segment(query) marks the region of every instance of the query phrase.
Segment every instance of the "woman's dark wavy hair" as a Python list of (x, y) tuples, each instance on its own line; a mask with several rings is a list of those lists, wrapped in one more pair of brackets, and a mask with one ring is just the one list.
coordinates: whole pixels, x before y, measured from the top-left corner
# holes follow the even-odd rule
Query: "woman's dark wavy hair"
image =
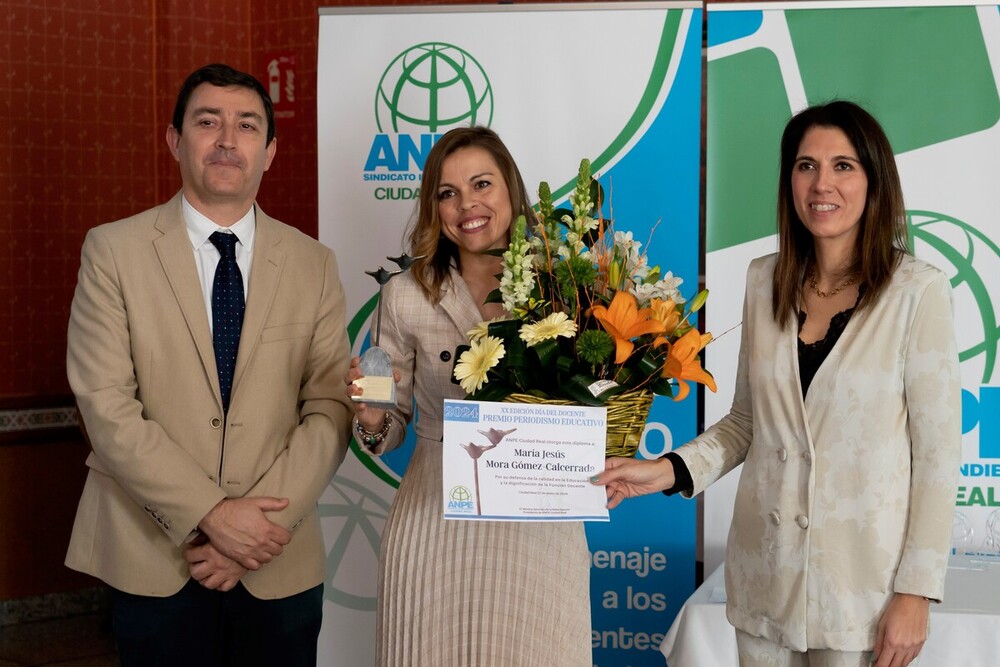
[(436, 143), (428, 154), (424, 167), (416, 221), (409, 236), (410, 252), (413, 256), (426, 256), (421, 260), (417, 260), (412, 267), (412, 275), (427, 297), (434, 303), (440, 302), (442, 285), (449, 275), (450, 266), (454, 265), (461, 270), (458, 248), (452, 241), (443, 235), (438, 210), (437, 190), (440, 184), (442, 166), (445, 160), (457, 150), (469, 147), (476, 147), (486, 150), (496, 163), (509, 191), (512, 214), (515, 220), (519, 215), (526, 215), (530, 225), (534, 215), (522, 179), (515, 163), (508, 150), (494, 131), (482, 126), (453, 129), (444, 134)]
[(795, 321), (801, 302), (804, 277), (815, 260), (813, 237), (796, 214), (791, 185), (792, 172), (803, 137), (812, 127), (837, 128), (844, 132), (857, 153), (868, 180), (866, 202), (861, 218), (851, 270), (864, 287), (858, 306), (860, 311), (875, 303), (886, 287), (900, 259), (909, 252), (905, 209), (900, 181), (892, 149), (884, 130), (873, 116), (857, 104), (843, 100), (837, 100), (808, 108), (792, 117), (785, 127), (781, 141), (777, 213), (779, 250), (772, 281), (773, 317), (779, 326), (785, 326), (789, 320)]

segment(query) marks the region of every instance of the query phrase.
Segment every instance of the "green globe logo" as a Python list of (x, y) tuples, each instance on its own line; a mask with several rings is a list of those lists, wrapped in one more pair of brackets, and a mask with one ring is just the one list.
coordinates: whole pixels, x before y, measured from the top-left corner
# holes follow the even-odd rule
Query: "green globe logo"
[(466, 51), (456, 46), (438, 42), (427, 42), (411, 47), (397, 56), (386, 69), (379, 82), (375, 102), (376, 122), (380, 133), (439, 133), (460, 125), (491, 125), (493, 109), (493, 94), (491, 85), (481, 65)]
[(460, 486), (453, 487), (449, 494), (449, 498), (454, 501), (461, 502), (467, 502), (471, 500), (471, 493), (467, 487), (459, 485)]
[(366, 486), (341, 476), (335, 476), (319, 504), (319, 514), (324, 526), (324, 533), (337, 536), (327, 550), (327, 576), (324, 589), (325, 599), (339, 606), (360, 611), (373, 611), (376, 607), (376, 598), (374, 590), (364, 591), (365, 581), (357, 575), (358, 562), (377, 563), (380, 554), (381, 534), (388, 516), (390, 504)]
[(950, 275), (957, 310), (978, 311), (981, 328), (964, 324), (959, 327), (960, 362), (964, 365), (974, 362), (984, 384), (990, 384), (997, 371), (997, 358), (1000, 351), (1000, 330), (997, 311), (984, 276), (1000, 276), (1000, 247), (984, 233), (971, 225), (955, 218), (932, 211), (913, 210), (907, 212), (914, 251)]

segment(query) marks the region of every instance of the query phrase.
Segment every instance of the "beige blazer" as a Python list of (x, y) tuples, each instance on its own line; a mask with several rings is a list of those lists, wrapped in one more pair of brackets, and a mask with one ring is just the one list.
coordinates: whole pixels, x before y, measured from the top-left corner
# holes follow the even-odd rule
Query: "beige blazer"
[(949, 281), (943, 273), (916, 258), (905, 257), (874, 307), (855, 314), (815, 376), (804, 402), (799, 379), (796, 324), (779, 330), (771, 315), (771, 279), (776, 256), (755, 259), (749, 268), (736, 388), (731, 413), (679, 451), (693, 477), (695, 494), (744, 461), (726, 553), (728, 617), (735, 627), (801, 652), (812, 647), (855, 651), (872, 649), (879, 619), (894, 591), (942, 600), (961, 452), (961, 390)]
[(242, 579), (249, 591), (260, 598), (286, 597), (323, 582), (326, 558), (316, 504), (346, 453), (351, 412), (341, 384), (351, 356), (345, 328), (345, 301), (333, 253), (316, 241), (257, 210), (253, 261), (229, 412), (225, 425), (206, 307), (178, 195), (162, 206), (91, 230), (86, 237), (68, 332), (67, 373), (93, 448), (87, 462), (89, 469), (65, 563), (130, 593), (162, 597), (177, 592), (189, 578), (183, 548), (203, 516), (224, 497), (271, 496), (290, 498), (290, 506), (268, 518), (294, 531), (290, 543), (278, 558)]
[(395, 367), (401, 370), (401, 380), (397, 385), (397, 408), (389, 411), (392, 421), (389, 433), (372, 453), (381, 454), (400, 446), (405, 436), (407, 423), (412, 419), (414, 403), (421, 407), (414, 430), (418, 438), (439, 444), (443, 435), (443, 398), (464, 399), (466, 394), (452, 378), (456, 347), (468, 344), (467, 332), (482, 321), (482, 316), (458, 271), (453, 268), (442, 288), (442, 298), (437, 307), (432, 306), (410, 273), (403, 274), (390, 281), (384, 288), (382, 305), (383, 313), (381, 345), (390, 356)]

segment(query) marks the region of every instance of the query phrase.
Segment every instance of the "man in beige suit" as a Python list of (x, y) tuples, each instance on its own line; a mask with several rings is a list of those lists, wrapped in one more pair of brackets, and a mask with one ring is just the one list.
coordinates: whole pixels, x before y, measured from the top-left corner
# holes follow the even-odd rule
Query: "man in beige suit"
[(209, 65), (188, 76), (179, 95), (166, 142), (180, 167), (182, 190), (167, 203), (127, 219), (97, 227), (87, 234), (69, 327), (68, 374), (93, 449), (66, 561), (69, 567), (94, 575), (110, 585), (114, 631), (123, 665), (314, 665), (320, 625), (325, 554), (316, 504), (347, 451), (351, 411), (338, 383), (348, 368), (350, 352), (345, 329), (345, 304), (334, 255), (316, 241), (267, 216), (254, 202), (260, 181), (275, 155), (273, 107), (262, 85), (251, 76), (222, 65)]

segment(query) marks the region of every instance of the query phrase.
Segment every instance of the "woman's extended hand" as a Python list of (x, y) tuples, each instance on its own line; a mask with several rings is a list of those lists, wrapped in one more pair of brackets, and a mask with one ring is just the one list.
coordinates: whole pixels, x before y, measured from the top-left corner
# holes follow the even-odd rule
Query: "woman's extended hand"
[[(381, 430), (385, 414), (385, 409), (370, 407), (364, 402), (354, 402), (355, 413), (359, 424), (368, 431), (376, 431)], [(354, 382), (364, 376), (360, 370), (360, 357), (353, 357), (348, 370), (344, 377), (345, 386), (345, 394), (354, 401), (353, 397), (363, 395), (363, 389)], [(401, 376), (397, 370), (393, 369), (393, 378), (396, 383), (400, 382)]]
[(612, 510), (625, 499), (664, 490), (673, 486), (675, 480), (673, 466), (669, 459), (641, 460), (630, 458), (613, 457), (606, 459), (606, 470), (590, 479), (595, 485), (606, 485), (607, 507)]
[(873, 657), (875, 661), (872, 667), (906, 667), (919, 654), (926, 639), (929, 610), (929, 602), (926, 598), (915, 595), (896, 593), (890, 601), (879, 622)]

